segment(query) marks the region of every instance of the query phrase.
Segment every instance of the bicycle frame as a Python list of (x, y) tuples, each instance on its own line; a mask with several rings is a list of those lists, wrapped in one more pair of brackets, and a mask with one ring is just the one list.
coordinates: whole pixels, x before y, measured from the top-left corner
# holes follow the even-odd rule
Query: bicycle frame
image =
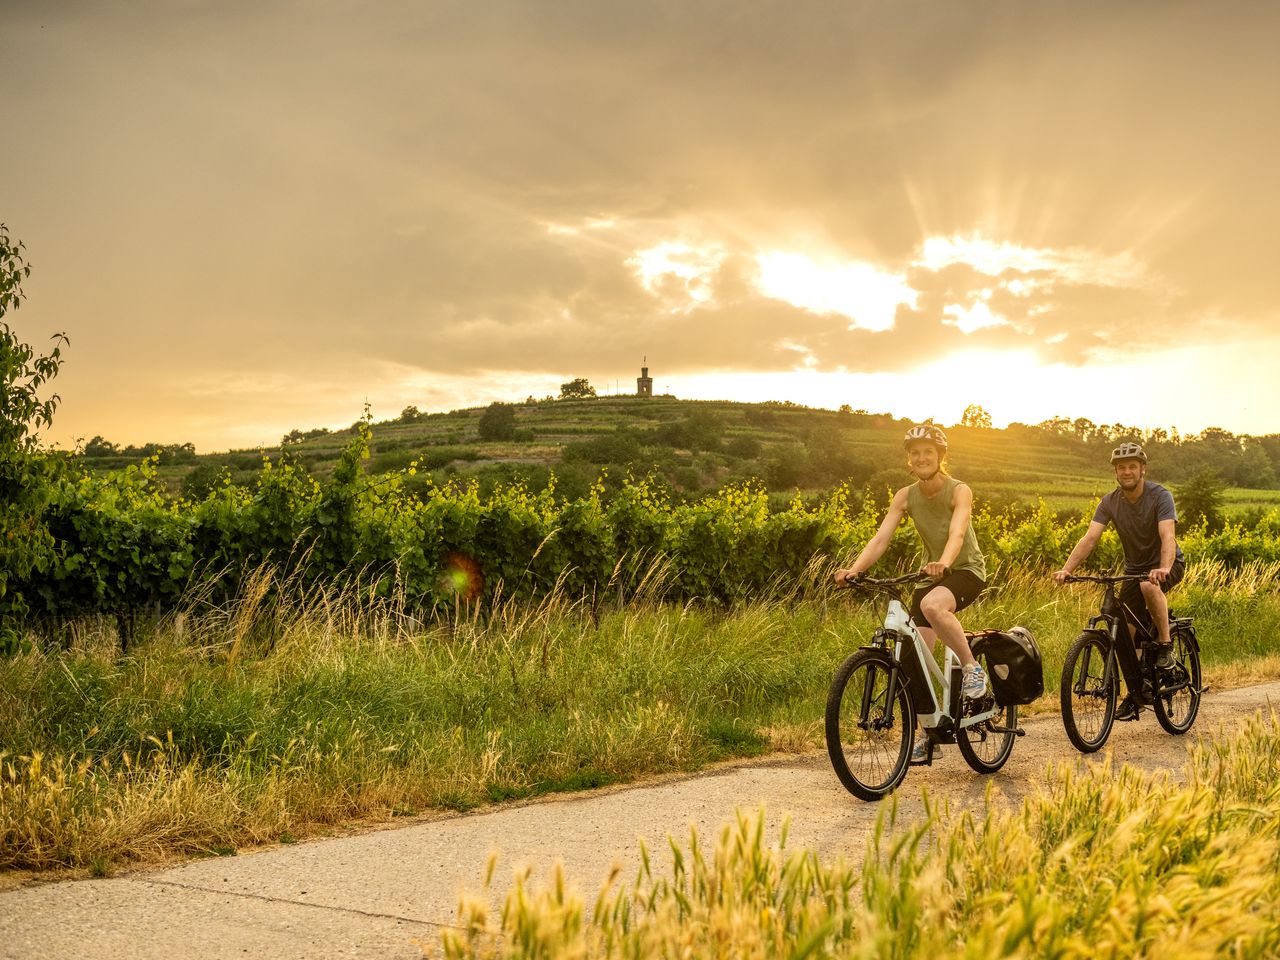
[[(966, 727), (986, 721), (1000, 713), (1000, 708), (996, 707), (962, 718), (958, 716), (960, 701), (960, 660), (950, 648), (946, 648), (944, 659), (945, 670), (939, 665), (901, 601), (895, 597), (890, 597), (883, 627), (873, 635), (872, 645), (888, 648), (892, 642), (893, 667), (889, 679), (889, 689), (893, 689), (900, 671), (905, 673), (919, 725), (922, 729), (939, 731), (943, 739), (957, 727)], [(942, 693), (940, 702), (937, 692), (940, 688)]]
[(1088, 629), (1100, 630), (1108, 635), (1113, 656), (1107, 659), (1105, 679), (1111, 681), (1110, 672), (1118, 667), (1125, 682), (1126, 689), (1141, 695), (1144, 676), (1138, 645), (1139, 641), (1145, 642), (1150, 639), (1148, 632), (1140, 622), (1135, 622), (1132, 636), (1129, 630), (1130, 621), (1118, 594), (1118, 585), (1126, 579), (1146, 579), (1135, 576), (1117, 579), (1095, 578), (1091, 579), (1082, 577), (1068, 582), (1101, 582), (1105, 588), (1098, 614), (1091, 616), (1087, 624)]

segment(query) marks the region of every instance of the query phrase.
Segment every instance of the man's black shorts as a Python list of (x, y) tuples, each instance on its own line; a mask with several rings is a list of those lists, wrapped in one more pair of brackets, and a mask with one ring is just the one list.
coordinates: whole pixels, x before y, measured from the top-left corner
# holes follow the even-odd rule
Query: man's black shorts
[[(1150, 615), (1142, 596), (1140, 583), (1126, 580), (1121, 586), (1119, 596), (1129, 621), (1145, 629), (1150, 629), (1151, 625)], [(1167, 594), (1183, 578), (1185, 571), (1185, 562), (1180, 559), (1174, 562), (1169, 575), (1160, 585), (1163, 592)]]
[(952, 572), (931, 584), (922, 587), (913, 592), (910, 614), (917, 627), (932, 627), (922, 612), (920, 605), (923, 598), (931, 591), (939, 586), (946, 587), (956, 598), (956, 611), (963, 609), (974, 602), (985, 587), (985, 581), (966, 569)]

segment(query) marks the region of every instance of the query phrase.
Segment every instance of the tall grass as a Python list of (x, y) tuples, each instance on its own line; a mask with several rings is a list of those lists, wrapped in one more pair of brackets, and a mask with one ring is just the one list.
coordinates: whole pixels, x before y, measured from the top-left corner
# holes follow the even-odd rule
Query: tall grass
[(978, 817), (930, 809), (925, 821), (896, 830), (892, 813), (882, 815), (861, 866), (824, 862), (811, 851), (787, 852), (785, 831), (776, 846), (767, 844), (763, 810), (755, 819), (740, 814), (708, 851), (692, 832), (687, 848), (672, 841), (670, 871), (654, 871), (646, 850), (637, 880), (618, 888), (616, 871), (607, 879), (590, 909), (557, 866), (550, 886), (534, 887), (526, 867), (517, 873), (499, 915), (491, 914), (488, 895), (465, 894), (460, 903), (461, 928), (444, 931), (439, 950), (450, 960), (616, 957), (778, 958), (1051, 957), (1273, 957), (1280, 949), (1280, 789), (1274, 775), (1280, 762), (1280, 724), (1275, 716), (1254, 719), (1234, 738), (1194, 749), (1187, 783), (1177, 786), (1164, 774), (1060, 766), (1042, 791), (1016, 810), (990, 803)]
[[(315, 832), (337, 822), (470, 807), (543, 793), (617, 783), (660, 772), (693, 770), (719, 759), (819, 747), (826, 687), (836, 663), (863, 643), (883, 613), (878, 606), (818, 587), (824, 573), (816, 566), (787, 600), (747, 605), (725, 612), (640, 599), (610, 610), (552, 595), (538, 604), (500, 603), (485, 614), (461, 606), (448, 621), (420, 622), (400, 604), (353, 586), (340, 590), (282, 584), (268, 568), (248, 578), (238, 600), (219, 606), (195, 596), (182, 611), (161, 618), (122, 659), (107, 626), (81, 623), (70, 650), (49, 652), (33, 647), (0, 666), (0, 868), (110, 867), (113, 863), (222, 850)], [(1263, 662), (1280, 671), (1280, 602), (1272, 569), (1227, 574), (1213, 567), (1191, 568), (1180, 609), (1197, 616), (1210, 680)], [(1012, 576), (964, 615), (970, 627), (1028, 625), (1043, 644), (1047, 688), (1054, 691), (1064, 651), (1098, 601), (1095, 590), (1055, 587), (1044, 578)]]

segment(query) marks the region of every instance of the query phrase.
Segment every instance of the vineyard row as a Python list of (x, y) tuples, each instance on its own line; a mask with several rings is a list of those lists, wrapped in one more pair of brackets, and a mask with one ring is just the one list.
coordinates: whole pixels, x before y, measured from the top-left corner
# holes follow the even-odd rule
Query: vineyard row
[[(431, 487), (425, 496), (403, 489), (406, 473), (369, 478), (361, 469), (364, 447), (356, 443), (324, 484), (292, 465), (266, 462), (253, 488), (224, 484), (200, 502), (174, 502), (163, 494), (150, 463), (105, 475), (67, 475), (53, 485), (44, 513), (54, 547), (31, 574), (11, 579), (0, 603), (11, 618), (57, 618), (173, 607), (195, 593), (215, 603), (242, 590), (242, 579), (265, 565), (300, 584), (358, 582), (379, 595), (397, 594), (425, 614), (463, 602), (489, 603), (495, 596), (536, 599), (554, 590), (595, 601), (646, 592), (665, 599), (728, 602), (786, 594), (804, 576), (815, 556), (844, 560), (873, 534), (880, 519), (877, 506), (840, 488), (818, 506), (795, 501), (784, 509), (772, 509), (765, 489), (733, 486), (697, 503), (673, 504), (662, 491), (642, 481), (629, 482), (606, 501), (599, 490), (571, 501), (510, 486), (482, 499), (475, 486)], [(1087, 524), (1086, 514), (1065, 522), (1043, 505), (1030, 514), (980, 512), (974, 519), (979, 541), (997, 571), (1010, 568), (1051, 569), (1060, 564)], [(1215, 559), (1228, 566), (1280, 560), (1280, 511), (1272, 511), (1254, 525), (1229, 524), (1218, 533), (1195, 527), (1178, 534), (1189, 559)], [(883, 563), (892, 566), (911, 563), (918, 549), (909, 525), (901, 527)], [(1116, 566), (1120, 546), (1109, 532), (1090, 560), (1097, 569)]]

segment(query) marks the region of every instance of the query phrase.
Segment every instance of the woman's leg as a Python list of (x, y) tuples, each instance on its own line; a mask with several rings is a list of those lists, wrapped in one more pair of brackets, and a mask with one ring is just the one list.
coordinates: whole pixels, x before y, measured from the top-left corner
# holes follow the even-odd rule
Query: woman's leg
[(955, 614), (957, 603), (955, 595), (947, 587), (939, 585), (930, 590), (920, 601), (920, 608), (932, 628), (919, 628), (926, 642), (933, 642), (935, 636), (943, 642), (959, 659), (962, 667), (966, 667), (976, 662), (962, 626)]

